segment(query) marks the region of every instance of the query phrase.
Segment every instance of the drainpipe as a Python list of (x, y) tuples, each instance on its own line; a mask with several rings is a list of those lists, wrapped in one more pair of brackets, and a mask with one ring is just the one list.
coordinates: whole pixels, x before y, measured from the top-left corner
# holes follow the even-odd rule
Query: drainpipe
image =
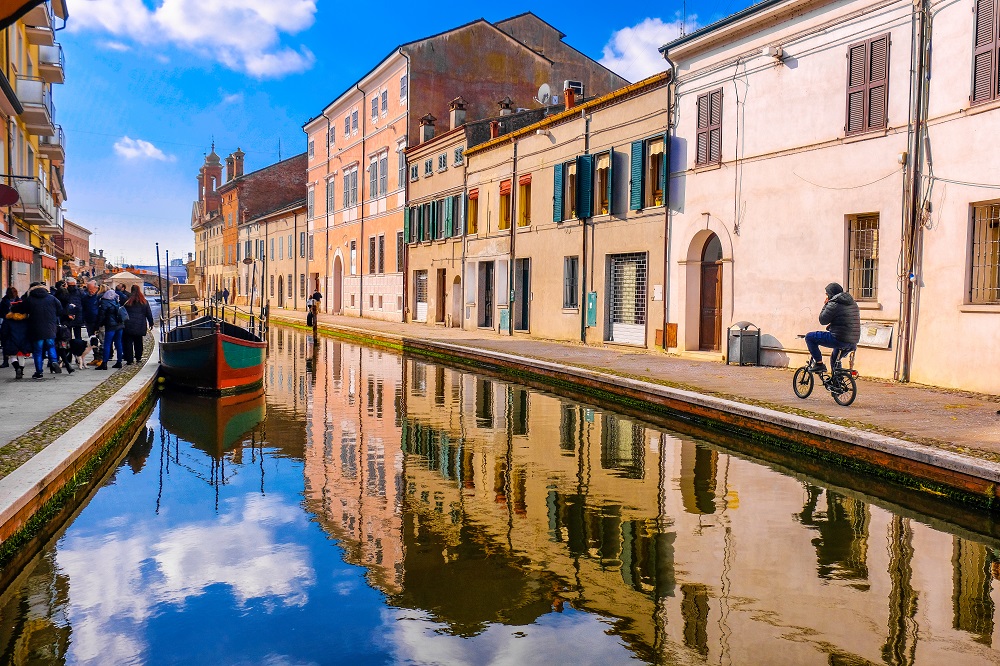
[[(293, 273), (294, 277), (298, 277), (297, 261), (299, 253), (294, 252), (294, 244), (297, 239), (298, 241), (298, 219), (297, 212), (293, 212)], [(299, 296), (299, 290), (296, 285), (293, 284), (293, 309), (297, 310), (297, 304)], [(314, 191), (314, 203), (315, 201), (315, 189)], [(307, 217), (308, 215), (308, 205), (307, 207)]]
[[(581, 219), (582, 229), (582, 259), (580, 268), (581, 284), (581, 342), (586, 345), (587, 313), (587, 219)], [(584, 141), (584, 154), (589, 154), (590, 142), (590, 119), (585, 110), (581, 110), (581, 115), (585, 122)], [(610, 165), (611, 173), (613, 173), (613, 165)], [(608, 212), (613, 214), (613, 210)]]
[[(409, 243), (404, 235), (403, 261), (401, 268), (401, 285), (403, 302), (400, 314), (401, 320), (404, 324), (407, 320), (406, 314), (409, 301), (408, 288)], [(401, 47), (397, 50), (406, 60), (407, 91), (405, 129), (404, 134), (406, 147), (409, 147), (409, 134), (410, 128), (409, 123), (410, 115), (409, 92), (411, 82), (410, 59), (407, 53)], [(406, 167), (404, 174), (404, 211), (409, 202), (409, 163), (404, 159)], [(411, 221), (411, 238), (412, 236), (412, 218)]]
[[(324, 313), (329, 313), (330, 307), (331, 296), (329, 292), (329, 272), (330, 264), (329, 260), (330, 244), (329, 234), (330, 228), (330, 215), (329, 204), (330, 198), (327, 194), (325, 206), (325, 239), (324, 262), (323, 274), (325, 275), (324, 284), (327, 292), (323, 300)], [(330, 152), (330, 138), (332, 134), (332, 124), (330, 118), (323, 112), (324, 117), (327, 121), (327, 153), (328, 153), (326, 165), (326, 189), (329, 189), (331, 185), (329, 180), (330, 170), (330, 163), (332, 159)], [(340, 292), (342, 293), (342, 284)]]
[(509, 208), (510, 222), (510, 259), (508, 269), (508, 335), (513, 336), (514, 307), (515, 275), (517, 218), (516, 209), (516, 192), (515, 183), (517, 179), (517, 151), (518, 145), (516, 139), (512, 139), (513, 149), (510, 204)]
[(668, 335), (670, 292), (670, 258), (672, 239), (672, 220), (670, 204), (671, 150), (674, 127), (672, 117), (671, 92), (676, 90), (675, 78), (676, 74), (676, 66), (668, 57), (665, 51), (663, 56), (669, 67), (669, 72), (667, 86), (667, 128), (665, 142), (665, 177), (664, 206), (665, 214), (663, 272), (664, 276), (662, 346), (664, 351), (668, 350)]
[[(358, 271), (359, 279), (359, 317), (363, 318), (364, 309), (363, 305), (364, 265), (364, 249), (366, 245), (366, 240), (364, 230), (365, 215), (364, 208), (364, 196), (360, 197), (360, 230), (359, 249), (358, 253), (359, 259)], [(359, 84), (356, 84), (356, 88), (362, 95), (362, 99), (358, 114), (361, 118), (361, 131), (362, 135), (361, 150), (361, 160), (367, 159), (367, 155), (365, 150), (366, 136), (366, 119), (365, 108), (367, 101), (365, 92), (361, 89)], [(363, 195), (364, 189), (364, 182), (365, 178), (362, 178), (358, 188)], [(358, 171), (360, 173), (361, 162), (359, 162)]]
[(917, 285), (916, 256), (918, 245), (917, 237), (921, 228), (921, 213), (919, 201), (922, 188), (920, 184), (920, 169), (922, 158), (922, 144), (925, 87), (927, 78), (925, 53), (929, 47), (926, 22), (927, 10), (926, 3), (922, 0), (914, 5), (916, 16), (916, 39), (913, 40), (917, 65), (911, 80), (912, 102), (912, 113), (910, 121), (910, 175), (908, 183), (907, 202), (908, 209), (904, 218), (903, 249), (903, 299), (900, 316), (901, 352), (896, 374), (899, 381), (908, 382), (910, 378), (910, 368)]

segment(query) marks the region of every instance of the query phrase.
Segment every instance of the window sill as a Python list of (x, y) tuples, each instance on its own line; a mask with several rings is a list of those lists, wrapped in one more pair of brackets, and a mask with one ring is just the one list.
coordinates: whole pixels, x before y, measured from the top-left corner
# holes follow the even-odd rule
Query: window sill
[(994, 304), (963, 304), (959, 306), (959, 311), (969, 313), (1000, 313), (1000, 303)]
[(574, 307), (562, 307), (562, 314), (572, 314), (577, 315), (580, 313), (580, 309), (578, 307), (572, 308)]
[(881, 303), (873, 301), (856, 301), (857, 304), (860, 310), (866, 310), (879, 311), (883, 309), (883, 307)]
[(1000, 108), (1000, 99), (996, 99), (989, 102), (986, 102), (969, 107), (963, 110), (963, 114), (968, 116), (994, 110)]
[(520, 233), (523, 231), (530, 231), (531, 229), (531, 223), (524, 225), (518, 225), (517, 228), (518, 233)]
[(722, 161), (714, 163), (701, 165), (696, 164), (692, 169), (694, 173), (698, 173), (720, 169), (722, 165), (721, 162)]
[(888, 132), (887, 128), (880, 130), (875, 130), (863, 133), (849, 135), (845, 136), (841, 141), (842, 144), (850, 144), (876, 138), (885, 137)]

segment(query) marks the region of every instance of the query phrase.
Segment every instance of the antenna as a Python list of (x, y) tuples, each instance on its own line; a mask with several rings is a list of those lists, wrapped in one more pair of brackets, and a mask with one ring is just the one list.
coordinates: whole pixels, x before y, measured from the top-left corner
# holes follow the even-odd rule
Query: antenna
[(539, 87), (535, 101), (542, 105), (548, 105), (551, 98), (550, 86), (546, 83), (544, 83)]
[(682, 5), (682, 22), (680, 32), (680, 36), (685, 36), (686, 32), (686, 0), (683, 0)]
[(279, 136), (278, 141), (278, 160), (280, 163), (281, 159), (281, 141)]

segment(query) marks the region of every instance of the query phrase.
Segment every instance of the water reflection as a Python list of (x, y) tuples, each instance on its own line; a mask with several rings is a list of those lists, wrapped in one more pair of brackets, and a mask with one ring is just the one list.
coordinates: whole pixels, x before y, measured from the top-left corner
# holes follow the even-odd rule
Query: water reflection
[(760, 463), (719, 446), (628, 415), (477, 374), (370, 349), (277, 329), (272, 337), (267, 393), (210, 403), (168, 394), (118, 469), (55, 544), (48, 546), (0, 600), (0, 637), (5, 663), (211, 661), (222, 663), (620, 663), (633, 659), (651, 663), (928, 664), (993, 663), (998, 542), (908, 510), (905, 515), (848, 488), (833, 488), (801, 472)]

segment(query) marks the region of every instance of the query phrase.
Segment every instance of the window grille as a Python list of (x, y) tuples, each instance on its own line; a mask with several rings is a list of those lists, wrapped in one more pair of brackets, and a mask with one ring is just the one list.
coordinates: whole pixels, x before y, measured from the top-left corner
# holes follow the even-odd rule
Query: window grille
[(447, 169), (447, 154), (442, 154), (438, 156), (438, 170), (443, 170)]
[(294, 290), (293, 275), (288, 273), (287, 280), (287, 297), (292, 299)]
[(969, 301), (976, 304), (1000, 303), (1000, 203), (974, 205), (971, 272)]
[(611, 298), (611, 318), (613, 324), (646, 324), (646, 303), (647, 257), (645, 253), (630, 253), (611, 256), (612, 289)]
[(454, 149), (454, 164), (459, 165), (463, 164), (464, 159), (463, 154), (463, 147), (459, 147)]
[(385, 274), (385, 262), (384, 258), (385, 248), (385, 236), (381, 234), (378, 238), (378, 274)]
[(427, 159), (424, 163), (424, 174), (429, 175), (433, 173), (433, 159)]
[(403, 272), (404, 243), (404, 236), (403, 232), (397, 232), (396, 237), (396, 268), (397, 272)]
[(376, 258), (375, 254), (376, 244), (376, 238), (373, 236), (369, 238), (369, 274), (375, 274), (376, 270)]
[(579, 305), (578, 292), (578, 271), (579, 261), (578, 257), (564, 257), (564, 287), (563, 308), (577, 308)]
[(858, 216), (849, 222), (849, 267), (847, 279), (848, 292), (858, 301), (877, 301), (879, 216)]

